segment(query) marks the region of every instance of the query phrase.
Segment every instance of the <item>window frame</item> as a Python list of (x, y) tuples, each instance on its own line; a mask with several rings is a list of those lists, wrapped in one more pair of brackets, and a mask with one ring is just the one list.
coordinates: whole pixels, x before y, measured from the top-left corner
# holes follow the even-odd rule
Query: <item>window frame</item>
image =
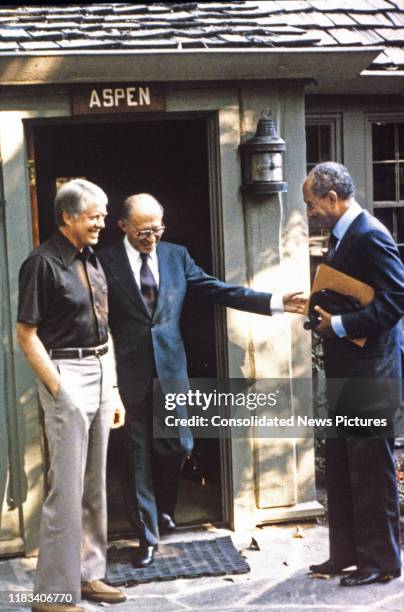
[[(305, 127), (310, 126), (327, 125), (331, 126), (331, 141), (332, 159), (329, 161), (335, 161), (339, 163), (343, 163), (342, 123), (342, 113), (306, 113), (305, 120)], [(307, 160), (307, 154), (306, 157), (306, 168), (309, 172)], [(310, 164), (313, 168), (315, 164)]]
[[(365, 115), (365, 134), (366, 144), (365, 148), (366, 162), (366, 185), (368, 200), (371, 206), (371, 212), (377, 215), (377, 209), (384, 209), (388, 208), (395, 209), (404, 209), (404, 199), (392, 200), (374, 200), (373, 185), (373, 168), (374, 166), (372, 140), (372, 125), (377, 122), (392, 123), (404, 123), (404, 112), (372, 112)], [(397, 220), (393, 213), (393, 237), (396, 243), (400, 248), (404, 248), (404, 235), (401, 241), (398, 240), (397, 229)], [(395, 175), (396, 180), (397, 182), (397, 175)]]
[[(330, 143), (331, 153), (331, 157), (329, 161), (335, 161), (339, 163), (343, 163), (342, 119), (342, 113), (338, 112), (326, 113), (306, 113), (305, 118), (305, 126), (319, 126), (326, 125), (331, 127), (331, 139)], [(309, 242), (310, 258), (314, 266), (318, 263), (322, 261), (327, 248), (327, 244), (329, 233), (328, 231), (318, 227), (319, 231), (317, 235), (321, 243), (315, 246), (316, 235), (309, 233)], [(307, 174), (319, 162), (311, 163), (307, 163), (307, 138), (306, 141), (306, 170)]]

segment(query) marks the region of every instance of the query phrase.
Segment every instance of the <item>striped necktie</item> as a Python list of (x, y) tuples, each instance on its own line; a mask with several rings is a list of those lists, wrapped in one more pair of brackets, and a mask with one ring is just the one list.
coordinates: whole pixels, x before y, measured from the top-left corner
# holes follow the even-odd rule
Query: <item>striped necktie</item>
[(338, 239), (332, 231), (331, 230), (328, 245), (328, 249), (325, 255), (324, 261), (327, 265), (328, 264), (332, 263), (333, 260), (337, 249), (336, 248), (338, 243)]

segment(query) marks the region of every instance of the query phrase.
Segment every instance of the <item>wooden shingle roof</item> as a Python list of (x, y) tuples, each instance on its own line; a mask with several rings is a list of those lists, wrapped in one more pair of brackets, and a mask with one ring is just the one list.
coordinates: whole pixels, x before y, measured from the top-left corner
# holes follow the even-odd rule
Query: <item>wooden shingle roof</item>
[(297, 48), (380, 47), (380, 53), (369, 67), (370, 70), (398, 71), (404, 69), (404, 0), (284, 0), (240, 1), (217, 2), (97, 3), (83, 4), (3, 5), (0, 9), (0, 55), (26, 55), (35, 52), (69, 53), (82, 51), (113, 50), (153, 50), (218, 49)]

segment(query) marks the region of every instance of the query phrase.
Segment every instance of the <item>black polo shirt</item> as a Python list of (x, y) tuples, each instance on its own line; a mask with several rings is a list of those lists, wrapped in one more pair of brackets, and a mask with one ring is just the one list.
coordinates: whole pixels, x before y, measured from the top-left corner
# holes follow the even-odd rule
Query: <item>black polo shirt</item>
[(81, 252), (58, 230), (54, 236), (35, 249), (21, 266), (19, 278), (18, 322), (27, 323), (38, 327), (38, 336), (47, 348), (93, 347), (106, 343), (108, 339), (108, 311), (107, 286), (104, 272), (91, 247), (87, 247)]

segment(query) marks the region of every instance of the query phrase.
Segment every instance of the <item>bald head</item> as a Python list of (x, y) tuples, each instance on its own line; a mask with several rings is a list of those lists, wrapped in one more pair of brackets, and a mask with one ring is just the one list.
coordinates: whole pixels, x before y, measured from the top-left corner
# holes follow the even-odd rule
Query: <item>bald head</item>
[(163, 217), (164, 211), (163, 207), (151, 194), (144, 193), (129, 196), (123, 203), (120, 219), (118, 223), (120, 228), (125, 232), (130, 243), (135, 249), (142, 253), (150, 253), (154, 251), (164, 231)]
[(153, 215), (158, 214), (163, 216), (164, 212), (163, 206), (157, 201), (155, 197), (147, 193), (133, 194), (124, 200), (122, 207), (121, 216), (121, 220), (126, 221), (135, 214), (135, 216), (142, 215)]

